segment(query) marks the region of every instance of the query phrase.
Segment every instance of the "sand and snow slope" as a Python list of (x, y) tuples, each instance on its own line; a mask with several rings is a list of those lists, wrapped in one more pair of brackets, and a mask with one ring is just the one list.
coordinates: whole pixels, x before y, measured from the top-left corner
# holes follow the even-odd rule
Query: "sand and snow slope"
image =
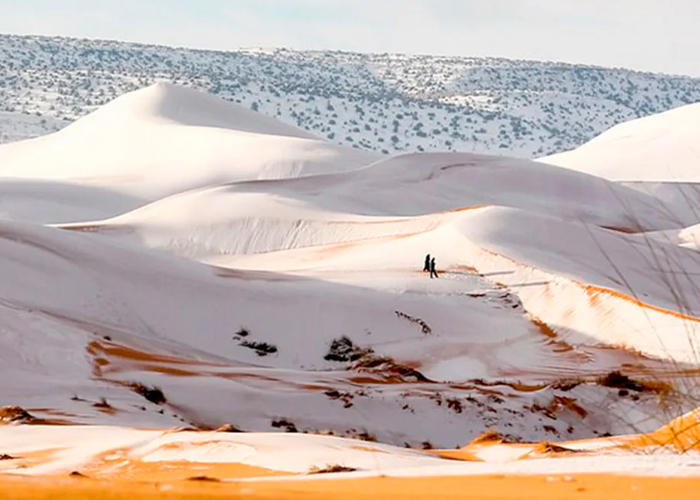
[[(696, 336), (700, 306), (695, 279), (700, 273), (699, 253), (686, 243), (700, 217), (687, 210), (681, 219), (652, 191), (634, 189), (604, 177), (541, 163), (464, 153), (404, 155), (390, 159), (334, 146), (253, 112), (189, 90), (161, 84), (126, 95), (57, 134), (0, 148), (0, 360), (6, 383), (0, 389), (0, 404), (20, 404), (43, 421), (158, 427), (186, 424), (208, 429), (229, 421), (242, 430), (326, 431), (399, 445), (455, 447), (489, 427), (525, 439), (585, 438), (599, 434), (650, 430), (663, 423), (669, 400), (679, 412), (693, 409), (691, 381), (698, 364)], [(441, 278), (430, 280), (421, 270), (425, 253), (435, 255)], [(609, 374), (621, 370), (635, 379), (624, 383)]]

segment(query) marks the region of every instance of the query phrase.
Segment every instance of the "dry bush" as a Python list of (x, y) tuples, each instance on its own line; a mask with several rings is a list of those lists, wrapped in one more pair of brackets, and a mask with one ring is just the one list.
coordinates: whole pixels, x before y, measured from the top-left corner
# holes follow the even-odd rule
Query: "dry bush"
[(337, 464), (331, 464), (323, 468), (313, 467), (308, 471), (308, 474), (319, 474), (332, 473), (353, 472), (358, 470), (358, 469)]

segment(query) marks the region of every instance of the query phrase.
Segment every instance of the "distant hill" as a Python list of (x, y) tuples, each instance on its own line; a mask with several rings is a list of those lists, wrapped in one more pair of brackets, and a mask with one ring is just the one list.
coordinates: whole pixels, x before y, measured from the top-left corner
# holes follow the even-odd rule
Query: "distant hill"
[(525, 157), (544, 156), (577, 147), (618, 123), (700, 101), (700, 79), (576, 65), (487, 58), (418, 56), (297, 51), (283, 49), (218, 52), (105, 41), (0, 35), (0, 143), (53, 132), (124, 93), (162, 81), (207, 91), (302, 128), (338, 144), (389, 154), (420, 151), (455, 151), (500, 153)]

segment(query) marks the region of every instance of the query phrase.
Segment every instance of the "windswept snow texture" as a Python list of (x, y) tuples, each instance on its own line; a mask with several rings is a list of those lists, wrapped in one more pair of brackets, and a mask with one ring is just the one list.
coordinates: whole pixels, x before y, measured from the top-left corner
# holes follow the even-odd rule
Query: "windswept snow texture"
[[(525, 160), (468, 153), (408, 154), (389, 158), (337, 145), (218, 98), (168, 84), (158, 84), (125, 95), (57, 133), (0, 147), (0, 366), (5, 384), (0, 385), (0, 405), (19, 405), (30, 413), (20, 418), (33, 423), (81, 423), (162, 428), (186, 425), (208, 430), (229, 422), (240, 430), (324, 433), (402, 446), (455, 448), (491, 427), (514, 440), (570, 439), (653, 430), (665, 423), (669, 406), (680, 414), (693, 409), (700, 302), (695, 279), (700, 273), (700, 257), (690, 240), (700, 219), (688, 210), (679, 221), (672, 200), (589, 173)], [(431, 279), (421, 270), (426, 253), (436, 257), (439, 279)]]
[(211, 93), (341, 145), (391, 155), (403, 153), (454, 151), (533, 157), (561, 152), (578, 146), (618, 123), (700, 101), (700, 79), (571, 64), (486, 58), (387, 54), (362, 54), (332, 51), (297, 51), (282, 49), (217, 52), (106, 41), (28, 36), (0, 35), (0, 143), (52, 132), (104, 105), (118, 96), (158, 82), (167, 82)]

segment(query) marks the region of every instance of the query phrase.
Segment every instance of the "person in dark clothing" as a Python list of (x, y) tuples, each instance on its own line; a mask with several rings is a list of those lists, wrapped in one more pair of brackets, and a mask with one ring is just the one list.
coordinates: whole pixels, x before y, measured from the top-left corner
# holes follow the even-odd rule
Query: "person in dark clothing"
[(439, 278), (436, 268), (435, 258), (433, 257), (430, 262), (430, 278)]
[(430, 270), (430, 254), (427, 254), (425, 258), (424, 267), (423, 272), (429, 272)]

